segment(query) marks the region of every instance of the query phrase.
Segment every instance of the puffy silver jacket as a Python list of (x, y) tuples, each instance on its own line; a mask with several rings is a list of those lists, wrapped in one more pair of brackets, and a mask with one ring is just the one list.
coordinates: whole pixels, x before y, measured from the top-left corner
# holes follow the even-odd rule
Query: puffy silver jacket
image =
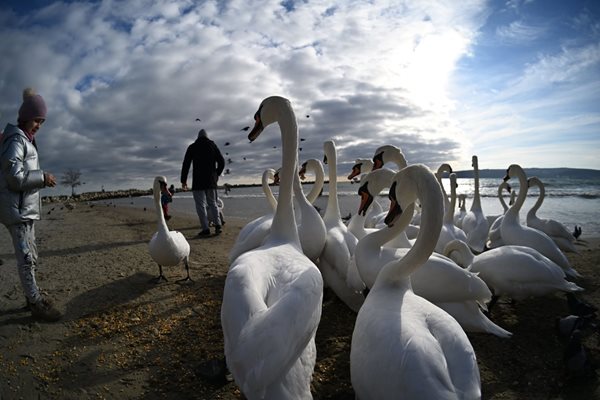
[(44, 188), (44, 172), (40, 169), (37, 149), (28, 139), (24, 132), (16, 126), (7, 124), (0, 142), (0, 222), (6, 225), (11, 225), (31, 220), (39, 220), (41, 215), (41, 197), (38, 189)]

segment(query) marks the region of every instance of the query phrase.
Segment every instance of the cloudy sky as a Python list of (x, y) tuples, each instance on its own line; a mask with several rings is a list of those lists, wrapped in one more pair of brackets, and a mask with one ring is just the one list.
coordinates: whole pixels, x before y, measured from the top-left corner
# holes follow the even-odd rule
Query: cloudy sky
[(200, 128), (205, 128), (224, 153), (230, 173), (221, 178), (220, 183), (259, 182), (263, 169), (280, 165), (280, 142), (278, 129), (272, 126), (251, 145), (243, 128), (253, 124), (252, 118), (262, 99), (273, 94), (287, 97), (293, 103), (302, 139), (299, 159), (322, 158), (324, 140), (333, 139), (337, 145), (340, 177), (347, 174), (356, 158), (370, 158), (378, 145), (391, 144), (401, 147), (409, 163), (424, 163), (432, 167), (448, 161), (456, 171), (471, 168), (471, 155), (479, 155), (479, 168), (505, 168), (513, 162), (526, 167), (600, 168), (600, 3), (596, 0), (438, 0), (371, 1), (255, 0), (91, 1), (63, 2), (4, 0), (0, 6), (0, 125), (15, 122), (23, 88), (31, 86), (44, 97), (50, 111), (38, 139), (43, 168), (60, 177), (68, 168), (79, 169), (86, 184), (80, 191), (125, 188), (150, 188), (154, 175), (161, 174), (178, 185), (182, 158)]

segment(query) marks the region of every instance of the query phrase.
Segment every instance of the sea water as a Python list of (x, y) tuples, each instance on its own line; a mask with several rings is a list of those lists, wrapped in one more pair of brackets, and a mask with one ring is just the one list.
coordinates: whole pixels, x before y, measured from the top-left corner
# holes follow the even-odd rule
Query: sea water
[[(537, 213), (538, 218), (553, 219), (563, 223), (571, 232), (577, 224), (583, 231), (582, 237), (600, 237), (600, 180), (561, 178), (543, 179), (546, 194), (543, 203)], [(227, 193), (223, 190), (218, 191), (219, 197), (223, 200), (225, 218), (240, 218), (249, 221), (270, 212), (270, 207), (260, 186), (234, 187)], [(479, 180), (481, 205), (484, 215), (502, 215), (503, 209), (498, 197), (498, 187), (503, 180), (486, 178)], [(339, 180), (337, 189), (340, 215), (345, 217), (356, 214), (360, 200), (358, 194), (359, 184)], [(176, 192), (170, 207), (171, 213), (187, 214), (192, 218), (196, 218), (195, 205), (191, 192)], [(457, 194), (467, 195), (466, 208), (468, 211), (472, 204), (475, 188), (473, 178), (458, 178), (457, 183)], [(129, 205), (136, 207), (153, 207), (151, 195), (138, 198), (109, 200), (115, 204)], [(525, 225), (527, 212), (535, 203), (539, 194), (538, 188), (534, 187), (528, 190), (528, 194), (520, 213), (521, 222)], [(327, 207), (328, 195), (328, 184), (326, 183), (322, 194), (314, 203), (323, 215)], [(390, 206), (386, 191), (377, 196), (377, 200), (385, 211)], [(518, 181), (514, 178), (510, 182), (512, 190), (519, 191)], [(449, 195), (449, 181), (446, 177), (442, 182)], [(311, 190), (312, 184), (304, 184), (303, 189), (306, 194)], [(278, 186), (271, 186), (274, 196), (278, 195)], [(508, 192), (504, 191), (505, 203), (509, 202)], [(458, 200), (455, 208), (458, 210)]]

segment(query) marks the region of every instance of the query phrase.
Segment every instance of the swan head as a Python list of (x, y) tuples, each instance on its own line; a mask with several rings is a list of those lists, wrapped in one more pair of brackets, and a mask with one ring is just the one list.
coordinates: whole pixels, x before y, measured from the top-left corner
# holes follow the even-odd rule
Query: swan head
[(450, 174), (453, 172), (452, 168), (449, 164), (445, 163), (439, 166), (437, 170), (436, 175), (438, 178), (442, 178), (444, 173), (446, 172)]
[(255, 124), (252, 130), (248, 135), (248, 139), (252, 142), (258, 137), (267, 126), (277, 121), (283, 111), (291, 109), (290, 101), (280, 96), (272, 96), (263, 100), (254, 116)]
[(307, 167), (307, 161), (301, 165), (301, 166), (298, 173), (301, 180), (305, 180), (306, 178), (305, 173), (306, 175)]
[(357, 159), (354, 164), (351, 172), (346, 179), (350, 180), (359, 175), (364, 171), (365, 172), (369, 169), (373, 169), (373, 164), (372, 160), (368, 159)]
[(443, 213), (442, 191), (439, 184), (433, 173), (425, 166), (421, 164), (413, 164), (402, 169), (394, 176), (389, 191), (390, 207), (388, 213), (384, 219), (385, 224), (392, 227), (398, 217), (404, 213), (410, 210), (414, 211), (414, 204), (417, 200), (428, 201), (423, 196), (427, 196), (431, 202), (430, 206), (428, 210), (433, 215), (437, 216), (440, 222), (440, 230)]
[(388, 162), (393, 161), (398, 163), (399, 168), (403, 168), (406, 167), (407, 163), (401, 149), (393, 145), (384, 145), (377, 148), (372, 159), (373, 163), (372, 170), (376, 170), (382, 168), (385, 163)]
[(524, 172), (522, 168), (517, 164), (513, 164), (508, 167), (505, 177), (503, 179), (504, 182), (506, 182), (516, 175), (520, 173), (524, 174)]
[(167, 186), (167, 180), (165, 176), (156, 176), (154, 180), (153, 189), (154, 193), (159, 193), (161, 192), (163, 188)]

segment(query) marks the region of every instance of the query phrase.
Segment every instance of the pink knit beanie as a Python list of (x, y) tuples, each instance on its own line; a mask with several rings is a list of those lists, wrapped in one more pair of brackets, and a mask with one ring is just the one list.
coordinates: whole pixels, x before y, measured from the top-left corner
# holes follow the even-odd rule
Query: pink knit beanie
[(46, 105), (43, 98), (38, 94), (36, 94), (32, 88), (26, 88), (23, 92), (23, 103), (19, 109), (18, 116), (18, 120), (22, 122), (26, 122), (39, 118), (45, 119), (47, 111)]

